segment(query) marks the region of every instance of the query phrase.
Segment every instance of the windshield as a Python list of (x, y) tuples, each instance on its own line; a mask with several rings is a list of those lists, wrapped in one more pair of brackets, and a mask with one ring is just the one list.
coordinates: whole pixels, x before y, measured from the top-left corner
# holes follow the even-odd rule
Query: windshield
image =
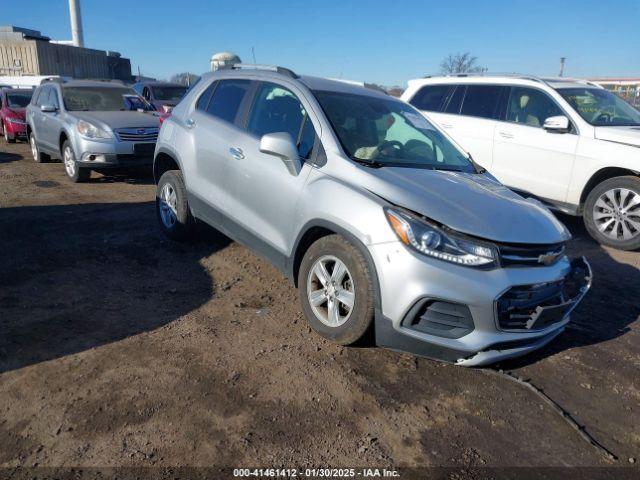
[(432, 125), (413, 107), (395, 99), (344, 93), (321, 91), (316, 91), (315, 94), (347, 154), (355, 161), (390, 166), (430, 168), (435, 169), (474, 172), (474, 167), (465, 154), (459, 150), (440, 132)]
[(164, 86), (162, 87), (156, 86), (152, 88), (154, 97), (156, 100), (167, 101), (178, 101), (182, 98), (186, 91), (188, 87), (176, 86)]
[(24, 108), (30, 103), (33, 92), (29, 90), (30, 91), (14, 91), (10, 93), (7, 93), (7, 106), (10, 108)]
[(63, 87), (63, 97), (65, 108), (69, 111), (122, 111), (142, 109), (148, 111), (154, 109), (132, 89), (128, 88), (108, 87), (95, 87)]
[(619, 97), (606, 90), (597, 88), (563, 88), (557, 90), (563, 97), (579, 114), (583, 119), (592, 125), (597, 126), (635, 126), (640, 125), (640, 112)]

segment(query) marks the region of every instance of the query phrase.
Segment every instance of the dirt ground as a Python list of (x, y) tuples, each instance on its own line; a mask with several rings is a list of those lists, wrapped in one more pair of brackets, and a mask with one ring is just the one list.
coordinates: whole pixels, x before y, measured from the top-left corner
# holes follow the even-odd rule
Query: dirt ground
[(594, 270), (594, 284), (566, 332), (539, 353), (499, 366), (531, 381), (564, 408), (619, 460), (607, 460), (533, 392), (492, 372), (453, 366), (377, 348), (345, 348), (328, 343), (310, 330), (302, 316), (294, 287), (273, 267), (215, 231), (204, 228), (200, 240), (182, 245), (165, 240), (157, 226), (153, 180), (148, 172), (92, 176), (91, 183), (75, 185), (66, 180), (61, 163), (35, 164), (26, 144), (0, 144), (0, 466), (138, 466), (315, 467), (392, 466), (502, 467), (507, 466), (636, 466), (640, 460), (640, 253), (618, 252), (593, 243), (577, 218), (562, 217), (574, 235), (570, 254), (587, 256)]

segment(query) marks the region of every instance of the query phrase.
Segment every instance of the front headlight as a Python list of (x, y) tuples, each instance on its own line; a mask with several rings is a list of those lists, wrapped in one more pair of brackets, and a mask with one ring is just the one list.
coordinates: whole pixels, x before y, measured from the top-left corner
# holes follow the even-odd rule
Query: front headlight
[(27, 123), (23, 120), (19, 118), (11, 117), (7, 117), (6, 120), (10, 123), (22, 125), (26, 124)]
[(497, 260), (498, 256), (495, 247), (476, 240), (462, 237), (443, 230), (409, 213), (395, 209), (385, 208), (385, 214), (392, 228), (401, 242), (410, 248), (422, 254), (453, 263), (467, 266), (488, 268), (497, 266)]
[(90, 123), (83, 120), (79, 120), (77, 124), (77, 131), (83, 136), (91, 139), (95, 138), (106, 139), (112, 138), (110, 133)]

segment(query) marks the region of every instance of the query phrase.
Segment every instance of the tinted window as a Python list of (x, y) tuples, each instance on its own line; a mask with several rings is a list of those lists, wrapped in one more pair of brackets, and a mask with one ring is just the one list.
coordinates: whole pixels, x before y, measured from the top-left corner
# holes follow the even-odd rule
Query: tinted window
[(312, 125), (303, 106), (296, 96), (289, 90), (278, 85), (267, 83), (263, 83), (259, 89), (251, 113), (247, 127), (248, 131), (260, 137), (266, 133), (285, 132), (290, 134), (293, 140), (297, 142), (298, 149), (302, 157), (308, 158), (314, 143), (315, 133)]
[(512, 87), (509, 99), (507, 106), (506, 119), (508, 121), (532, 126), (541, 127), (546, 119), (553, 116), (564, 115), (562, 111), (552, 99), (548, 95), (541, 91), (536, 89), (519, 87)]
[(458, 85), (453, 93), (450, 97), (445, 109), (445, 113), (459, 114), (464, 96), (466, 91), (466, 86), (462, 85)]
[(58, 94), (57, 93), (55, 89), (56, 88), (50, 87), (49, 90), (49, 94), (47, 103), (50, 105), (54, 106), (55, 108), (59, 108)]
[[(7, 101), (7, 108), (25, 108), (30, 102), (32, 94), (32, 91), (17, 90), (13, 90), (6, 93)], [(0, 106), (2, 99), (0, 96)]]
[(314, 128), (312, 123), (308, 116), (305, 117), (302, 130), (298, 144), (298, 150), (301, 157), (308, 159), (312, 152), (314, 145), (316, 136)]
[(249, 88), (251, 82), (248, 80), (221, 80), (212, 97), (207, 108), (208, 113), (223, 120), (234, 123), (243, 99)]
[(214, 82), (201, 94), (196, 103), (196, 109), (206, 111), (212, 92), (214, 91), (217, 84), (217, 82)]
[(41, 101), (45, 98), (48, 87), (39, 87), (36, 92), (35, 92), (33, 101), (34, 105), (38, 106), (42, 105)]
[(497, 118), (497, 113), (499, 100), (504, 87), (487, 85), (468, 85), (460, 114), (485, 118)]
[(449, 85), (430, 85), (421, 88), (411, 100), (409, 103), (421, 110), (434, 111), (442, 111), (442, 106), (447, 95), (452, 87)]

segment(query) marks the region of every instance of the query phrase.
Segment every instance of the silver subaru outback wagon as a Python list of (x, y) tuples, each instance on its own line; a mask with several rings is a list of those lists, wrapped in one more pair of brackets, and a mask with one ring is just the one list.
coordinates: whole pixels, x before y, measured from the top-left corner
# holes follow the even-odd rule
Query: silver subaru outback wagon
[(161, 228), (173, 240), (193, 234), (195, 221), (204, 221), (278, 266), (295, 283), (306, 318), (318, 334), (341, 344), (353, 344), (373, 329), (377, 345), (468, 366), (482, 365), (531, 352), (557, 337), (569, 321), (569, 316), (591, 285), (591, 271), (584, 257), (570, 261), (563, 250), (570, 233), (542, 204), (513, 193), (473, 162), (472, 158), (411, 106), (374, 89), (345, 82), (297, 75), (281, 67), (237, 65), (204, 76), (162, 125), (154, 157), (154, 173), (157, 184), (157, 212)]

